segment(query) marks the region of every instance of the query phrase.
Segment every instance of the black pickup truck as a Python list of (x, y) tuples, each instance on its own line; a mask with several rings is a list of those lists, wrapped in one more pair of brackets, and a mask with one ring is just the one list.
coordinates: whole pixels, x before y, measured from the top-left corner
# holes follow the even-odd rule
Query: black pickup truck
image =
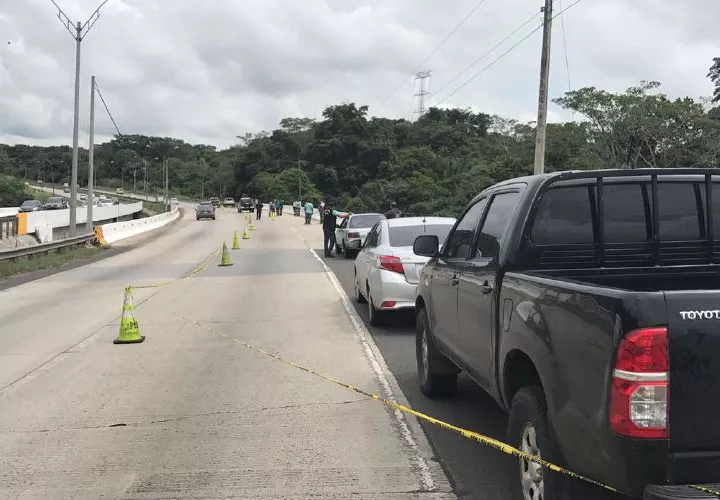
[[(611, 486), (626, 495), (652, 500), (719, 498), (720, 484), (720, 169), (647, 169), (554, 173), (514, 179), (490, 187), (472, 200), (440, 249), (436, 236), (421, 236), (414, 243), (415, 254), (432, 257), (421, 274), (417, 295), (417, 361), (421, 388), (426, 397), (452, 396), (461, 369), (509, 412), (507, 438), (510, 445)], [(520, 459), (511, 499), (580, 500), (597, 494), (586, 484)]]

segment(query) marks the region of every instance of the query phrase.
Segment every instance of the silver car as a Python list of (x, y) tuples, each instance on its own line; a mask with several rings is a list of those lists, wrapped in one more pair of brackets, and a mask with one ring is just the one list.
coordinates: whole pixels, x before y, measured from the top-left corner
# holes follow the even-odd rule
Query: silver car
[(370, 324), (374, 326), (380, 323), (379, 312), (414, 308), (419, 274), (430, 258), (415, 255), (413, 251), (413, 243), (418, 236), (425, 234), (436, 235), (442, 245), (457, 219), (442, 217), (403, 217), (388, 220), (384, 218), (373, 227), (355, 261), (355, 296), (359, 303), (367, 303)]
[(347, 259), (356, 255), (360, 250), (364, 243), (368, 233), (377, 222), (385, 218), (384, 214), (376, 213), (362, 213), (360, 214), (354, 214), (343, 220), (336, 232), (336, 249), (337, 253), (343, 253)]

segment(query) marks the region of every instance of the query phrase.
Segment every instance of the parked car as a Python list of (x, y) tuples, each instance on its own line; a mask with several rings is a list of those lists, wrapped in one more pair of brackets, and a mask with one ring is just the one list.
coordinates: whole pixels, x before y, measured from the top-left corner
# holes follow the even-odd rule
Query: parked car
[(336, 252), (343, 253), (346, 258), (350, 258), (357, 255), (371, 229), (376, 223), (385, 218), (384, 214), (376, 213), (364, 213), (360, 214), (354, 214), (347, 218), (343, 219), (341, 224), (336, 230)]
[[(720, 232), (720, 169), (650, 169), (555, 173), (509, 180), (488, 188), (471, 201), (442, 246), (434, 235), (419, 236), (414, 245), (415, 254), (431, 258), (420, 275), (417, 299), (417, 362), (421, 392), (431, 398), (454, 394), (459, 370), (465, 371), (509, 413), (507, 440), (514, 447), (646, 500), (704, 498), (701, 492), (683, 485), (720, 483), (720, 329), (717, 236)], [(519, 459), (512, 498), (586, 498), (586, 484)]]
[(235, 206), (235, 202), (234, 198), (230, 197), (227, 197), (223, 200), (222, 205), (225, 207), (233, 207)]
[(21, 205), (18, 211), (21, 213), (31, 212), (43, 210), (43, 205), (40, 201), (36, 200), (25, 200)]
[(386, 220), (383, 216), (372, 228), (354, 263), (355, 296), (359, 302), (368, 304), (369, 323), (374, 326), (380, 323), (383, 312), (414, 308), (419, 272), (430, 258), (418, 256), (413, 253), (413, 244), (417, 236), (424, 234), (434, 235), (439, 241), (443, 241), (455, 222), (455, 218), (433, 217), (411, 217)]
[(173, 205), (178, 205), (179, 203), (178, 199), (174, 197), (170, 199), (170, 204)]
[(99, 207), (103, 207), (112, 206), (114, 205), (113, 200), (105, 198), (106, 199), (102, 199), (98, 200), (97, 205)]
[(221, 203), (218, 197), (211, 197), (210, 200), (213, 206), (218, 207), (222, 204)]
[(240, 200), (238, 207), (238, 212), (247, 211), (252, 212), (254, 208), (254, 204), (252, 199), (248, 197), (242, 197)]
[(68, 208), (69, 205), (67, 200), (61, 197), (52, 197), (47, 200), (43, 206), (44, 210), (56, 210)]
[(116, 190), (116, 194), (119, 195), (123, 195), (124, 193), (124, 189), (122, 188), (117, 188)]
[(196, 208), (196, 220), (206, 219), (206, 218), (214, 220), (216, 219), (215, 209), (212, 204), (206, 204), (200, 203)]

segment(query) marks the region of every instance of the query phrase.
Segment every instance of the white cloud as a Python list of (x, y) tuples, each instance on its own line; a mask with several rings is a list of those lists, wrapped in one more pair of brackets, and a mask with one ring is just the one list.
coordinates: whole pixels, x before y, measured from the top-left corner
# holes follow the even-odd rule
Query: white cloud
[[(81, 90), (81, 128), (87, 127), (90, 76), (94, 73), (122, 132), (179, 137), (189, 141), (226, 146), (235, 142), (236, 135), (274, 127), (285, 116), (319, 116), (324, 107), (347, 100), (370, 105), (371, 114), (408, 118), (415, 107), (412, 71), (474, 5), (476, 0), (458, 0), (445, 4), (432, 0), (242, 0), (110, 0), (101, 11), (100, 18), (83, 44)], [(720, 45), (714, 20), (720, 15), (720, 4), (715, 0), (632, 0), (584, 0), (564, 15), (564, 31), (558, 18), (554, 24), (551, 87), (552, 98), (568, 90), (563, 38), (566, 38), (572, 87), (590, 85), (618, 91), (644, 80), (659, 80), (669, 95), (700, 97), (712, 91), (705, 76), (713, 56), (720, 56)], [(74, 65), (74, 42), (57, 18), (51, 0), (6, 0), (0, 4), (0, 128), (0, 142), (46, 144), (71, 142)], [(429, 101), (435, 104), (539, 23), (539, 3), (522, 0), (486, 0), (461, 29), (422, 68), (434, 70), (429, 89), (438, 89), (533, 14), (538, 13), (537, 21)], [(520, 119), (535, 119), (541, 36), (539, 31), (443, 103)], [(97, 7), (99, 0), (57, 0), (71, 19), (85, 20)], [(106, 140), (115, 132), (98, 101), (98, 135)], [(568, 116), (551, 103), (550, 119), (562, 119)], [(384, 99), (405, 80), (405, 84), (383, 104)]]

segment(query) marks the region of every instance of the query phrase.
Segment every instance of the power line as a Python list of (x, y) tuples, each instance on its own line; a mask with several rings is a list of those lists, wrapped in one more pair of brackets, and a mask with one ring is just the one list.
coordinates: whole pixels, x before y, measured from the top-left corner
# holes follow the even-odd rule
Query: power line
[(97, 91), (98, 95), (100, 98), (107, 113), (117, 132), (118, 136), (122, 136), (122, 134), (119, 129), (106, 103), (97, 83), (97, 78), (95, 81), (95, 91)]
[(456, 75), (439, 89), (435, 92), (438, 94), (448, 87), (465, 73), (479, 63), (509, 39), (520, 31), (531, 22), (538, 17), (538, 13), (535, 13), (526, 21), (507, 36), (482, 55)]
[[(504, 57), (510, 53), (534, 34), (538, 31), (543, 28), (544, 24), (541, 24), (520, 40), (475, 74), (467, 80), (452, 92), (435, 105), (438, 106), (454, 95), (490, 68)], [(553, 20), (560, 15), (579, 3), (582, 0), (576, 0), (571, 4), (557, 13), (557, 14), (552, 17)]]
[[(463, 19), (456, 25), (434, 49), (430, 53), (425, 59), (414, 68), (412, 72), (414, 76), (427, 61), (441, 48), (474, 13), (486, 0), (479, 0)], [(382, 101), (381, 105), (383, 105), (400, 90), (411, 77), (409, 77), (404, 80)]]
[[(568, 87), (568, 91), (572, 91), (571, 76), (569, 61), (568, 50), (564, 18), (562, 14), (560, 18), (561, 22), (561, 30), (563, 39), (563, 43), (565, 60)], [(559, 0), (559, 4), (561, 11), (563, 7), (562, 0)], [(574, 118), (574, 110), (571, 110), (571, 117), (574, 122)]]

